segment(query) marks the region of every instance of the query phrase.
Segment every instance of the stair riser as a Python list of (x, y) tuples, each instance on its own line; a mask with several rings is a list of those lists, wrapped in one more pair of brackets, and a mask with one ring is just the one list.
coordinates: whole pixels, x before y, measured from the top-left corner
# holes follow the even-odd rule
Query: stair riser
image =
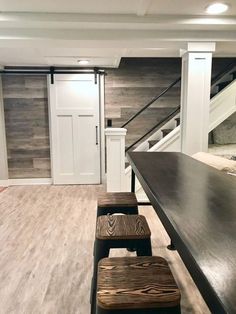
[(159, 140), (151, 140), (147, 142), (149, 143), (149, 150), (151, 148), (159, 142)]
[(162, 130), (163, 137), (164, 137), (169, 134), (172, 130), (173, 129), (169, 129), (165, 130), (166, 129)]
[(223, 82), (217, 85), (218, 87), (218, 92), (219, 92), (229, 85), (232, 81), (226, 81), (228, 82)]
[(231, 76), (232, 80), (235, 80), (236, 78), (236, 72), (232, 73)]
[(176, 118), (175, 120), (176, 122), (176, 127), (180, 125), (180, 118)]

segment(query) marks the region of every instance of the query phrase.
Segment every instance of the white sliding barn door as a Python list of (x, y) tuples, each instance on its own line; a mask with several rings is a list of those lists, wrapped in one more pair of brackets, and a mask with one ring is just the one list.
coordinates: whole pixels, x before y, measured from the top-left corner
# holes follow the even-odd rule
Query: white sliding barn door
[(54, 184), (100, 184), (100, 132), (99, 109), (99, 84), (95, 84), (94, 78), (94, 74), (56, 74), (54, 77), (54, 85), (49, 82), (50, 98), (51, 131), (52, 163), (52, 174)]

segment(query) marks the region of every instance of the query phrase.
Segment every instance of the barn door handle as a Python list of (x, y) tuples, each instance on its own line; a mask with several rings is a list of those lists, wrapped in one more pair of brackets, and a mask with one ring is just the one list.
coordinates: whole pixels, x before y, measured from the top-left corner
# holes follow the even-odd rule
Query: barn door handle
[(96, 145), (98, 145), (98, 126), (94, 127), (96, 128)]

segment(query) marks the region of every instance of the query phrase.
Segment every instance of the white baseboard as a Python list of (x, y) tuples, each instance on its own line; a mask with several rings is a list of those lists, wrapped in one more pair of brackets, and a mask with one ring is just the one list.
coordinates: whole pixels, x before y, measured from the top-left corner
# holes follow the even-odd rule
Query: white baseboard
[(236, 173), (227, 172), (227, 174), (234, 176), (236, 176)]
[[(138, 202), (149, 203), (150, 203), (149, 199), (147, 198), (137, 198), (138, 200)], [(151, 204), (150, 206), (152, 206)], [(142, 206), (142, 205), (141, 204), (141, 206)]]
[[(30, 178), (28, 179), (11, 179), (7, 180), (8, 182), (8, 186), (26, 185), (48, 185), (52, 184), (52, 178)], [(0, 182), (1, 184), (1, 180)]]
[(4, 187), (8, 187), (9, 185), (9, 180), (0, 180), (0, 186)]

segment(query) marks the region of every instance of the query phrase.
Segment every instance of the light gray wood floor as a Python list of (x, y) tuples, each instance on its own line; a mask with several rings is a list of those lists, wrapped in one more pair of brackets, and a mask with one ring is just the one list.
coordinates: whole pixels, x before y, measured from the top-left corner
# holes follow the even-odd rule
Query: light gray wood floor
[[(24, 313), (29, 314), (34, 313), (89, 314), (89, 293), (92, 270), (92, 251), (95, 227), (96, 201), (97, 194), (103, 187), (97, 186), (24, 186), (20, 187), (11, 187), (0, 194), (0, 313)], [(206, 314), (210, 313), (182, 262), (177, 253), (166, 250), (169, 239), (154, 211), (151, 207), (143, 207), (139, 211), (147, 217), (152, 233), (153, 254), (165, 257), (169, 262), (182, 294), (182, 313), (187, 314), (193, 313)], [(124, 250), (114, 250), (110, 255), (115, 256), (131, 254)]]

